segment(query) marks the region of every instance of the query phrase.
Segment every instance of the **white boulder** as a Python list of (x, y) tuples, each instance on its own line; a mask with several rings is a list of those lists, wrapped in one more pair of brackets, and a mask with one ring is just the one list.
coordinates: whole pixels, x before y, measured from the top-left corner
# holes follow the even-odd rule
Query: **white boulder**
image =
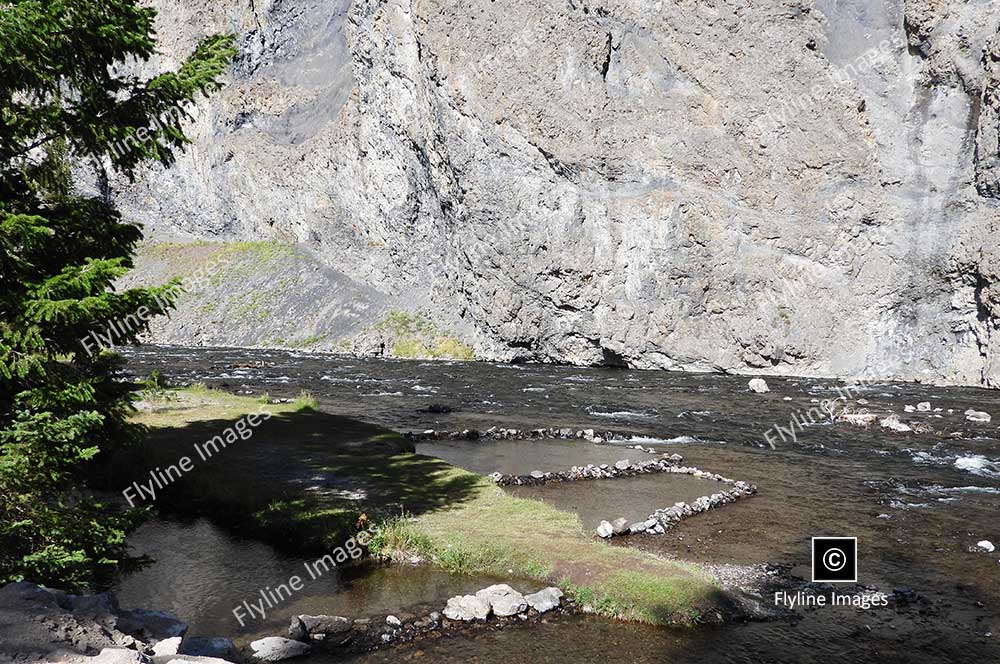
[(514, 615), (526, 610), (528, 605), (523, 595), (506, 584), (495, 584), (477, 592), (476, 597), (487, 601), (494, 614), (499, 617), (504, 617)]
[(541, 613), (549, 611), (559, 606), (563, 593), (559, 588), (553, 587), (549, 587), (534, 593), (527, 595), (524, 598), (530, 607)]
[(96, 664), (149, 664), (151, 661), (150, 657), (134, 650), (121, 648), (103, 648), (97, 656), (90, 660)]
[(986, 423), (990, 422), (991, 418), (990, 414), (983, 411), (979, 411), (972, 409), (967, 409), (964, 413), (968, 421)]
[(159, 641), (152, 646), (152, 652), (154, 656), (171, 655), (177, 655), (182, 641), (182, 637), (177, 637), (173, 637)]
[(621, 517), (612, 522), (613, 534), (618, 535), (623, 535), (629, 532), (629, 524), (628, 520), (623, 517)]
[(449, 619), (468, 622), (476, 619), (484, 620), (488, 617), (490, 610), (490, 606), (489, 602), (475, 595), (465, 595), (463, 596), (455, 596), (449, 599), (446, 606), (443, 611), (444, 615)]
[(251, 642), (254, 658), (262, 661), (275, 662), (307, 654), (312, 650), (309, 644), (281, 637), (273, 636), (264, 638)]
[(748, 386), (751, 391), (757, 393), (766, 393), (770, 391), (768, 386), (765, 381), (761, 378), (754, 378), (749, 381)]

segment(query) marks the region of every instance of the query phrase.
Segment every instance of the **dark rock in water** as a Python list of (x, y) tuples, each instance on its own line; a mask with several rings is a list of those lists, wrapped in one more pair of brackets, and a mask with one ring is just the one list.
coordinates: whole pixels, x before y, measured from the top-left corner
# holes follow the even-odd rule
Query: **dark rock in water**
[(173, 614), (168, 612), (136, 609), (138, 610), (119, 611), (118, 629), (145, 641), (158, 640), (184, 635), (187, 630), (187, 624), (180, 620)]
[(450, 406), (443, 404), (432, 404), (427, 407), (427, 412), (439, 414), (445, 414), (450, 413), (454, 410)]
[(337, 634), (346, 632), (351, 630), (352, 626), (352, 621), (347, 618), (338, 616), (322, 615), (313, 616), (307, 615), (298, 615), (298, 619), (304, 627), (307, 633), (311, 636), (319, 634)]
[(289, 637), (294, 640), (303, 641), (308, 640), (309, 634), (305, 625), (299, 616), (293, 616), (288, 630)]
[(895, 597), (898, 602), (906, 603), (915, 601), (917, 597), (915, 591), (911, 588), (903, 586), (905, 587), (901, 587), (895, 588), (893, 592)]
[(219, 637), (189, 637), (184, 639), (177, 654), (195, 656), (212, 657), (232, 661), (238, 661), (240, 657), (239, 653), (231, 639)]

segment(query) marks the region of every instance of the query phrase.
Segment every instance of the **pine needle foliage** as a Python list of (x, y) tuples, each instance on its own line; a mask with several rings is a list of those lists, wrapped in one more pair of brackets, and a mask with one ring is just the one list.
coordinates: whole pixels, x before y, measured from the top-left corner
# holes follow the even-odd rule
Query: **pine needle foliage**
[(231, 35), (205, 38), (177, 70), (145, 79), (131, 72), (155, 54), (154, 11), (133, 0), (0, 0), (0, 583), (28, 580), (73, 590), (86, 589), (118, 565), (125, 555), (125, 537), (145, 513), (125, 510), (96, 498), (86, 485), (87, 468), (100, 457), (135, 441), (142, 432), (129, 423), (134, 386), (122, 379), (121, 359), (91, 334), (115, 330), (107, 337), (114, 346), (134, 343), (154, 317), (170, 310), (180, 284), (117, 291), (113, 283), (131, 268), (141, 229), (123, 219), (106, 196), (87, 197), (76, 192), (70, 166), (89, 169), (100, 186), (113, 171), (132, 179), (148, 163), (169, 166), (188, 141), (182, 129), (197, 98), (216, 90), (235, 52)]

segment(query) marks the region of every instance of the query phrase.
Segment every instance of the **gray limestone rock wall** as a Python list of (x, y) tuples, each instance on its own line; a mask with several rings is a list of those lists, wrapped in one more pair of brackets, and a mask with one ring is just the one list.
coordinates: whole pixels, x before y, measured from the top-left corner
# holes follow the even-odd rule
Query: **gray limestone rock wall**
[(115, 183), (117, 204), (157, 238), (296, 242), (307, 245), (327, 266), (383, 307), (430, 310), (438, 325), (473, 343), (478, 357), (738, 372), (881, 377), (992, 385), (1000, 381), (998, 357), (1000, 174), (997, 138), (1000, 121), (1000, 6), (993, 0), (564, 1), (320, 0), (156, 0), (165, 51), (149, 68), (171, 67), (204, 34), (228, 30), (238, 35), (242, 50), (225, 91), (194, 109), (193, 146), (170, 171), (152, 170), (136, 183)]

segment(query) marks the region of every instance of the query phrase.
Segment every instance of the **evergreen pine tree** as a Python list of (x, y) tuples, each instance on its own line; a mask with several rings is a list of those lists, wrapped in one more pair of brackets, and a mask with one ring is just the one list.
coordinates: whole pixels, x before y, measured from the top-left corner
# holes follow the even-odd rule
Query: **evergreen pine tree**
[(147, 329), (149, 319), (170, 309), (177, 285), (116, 291), (112, 284), (129, 269), (141, 234), (139, 227), (124, 220), (105, 199), (74, 194), (68, 163), (87, 165), (99, 176), (111, 169), (130, 177), (146, 163), (170, 164), (187, 141), (181, 128), (198, 94), (213, 91), (235, 52), (231, 36), (205, 38), (178, 70), (146, 79), (127, 73), (155, 53), (154, 11), (133, 0), (8, 0), (0, 4), (0, 583), (24, 579), (78, 590), (92, 584), (99, 574), (113, 569), (125, 553), (124, 537), (141, 515), (113, 508), (90, 495), (84, 484), (87, 465), (97, 457), (134, 440), (139, 431), (129, 422), (133, 388), (120, 377), (120, 357), (98, 346), (91, 334), (114, 331), (114, 345), (132, 343)]

